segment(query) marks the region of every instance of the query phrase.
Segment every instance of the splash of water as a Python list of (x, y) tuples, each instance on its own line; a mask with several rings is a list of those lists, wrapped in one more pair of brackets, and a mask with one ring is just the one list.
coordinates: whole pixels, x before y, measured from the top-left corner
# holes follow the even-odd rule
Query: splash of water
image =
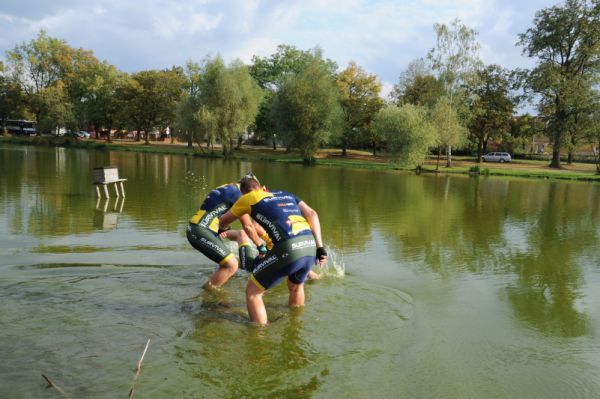
[[(327, 248), (328, 256), (326, 264), (321, 269), (316, 265), (313, 269), (321, 278), (325, 277), (332, 278), (341, 278), (345, 276), (345, 265), (342, 252), (338, 249), (334, 247), (328, 246)], [(227, 244), (232, 252), (237, 255), (238, 251), (238, 244), (234, 241), (226, 241)], [(254, 257), (258, 255), (258, 251), (253, 247), (252, 248), (251, 256)]]
[(316, 268), (316, 270), (320, 275), (322, 277), (327, 277), (340, 278), (344, 277), (345, 273), (345, 264), (343, 259), (343, 255), (341, 251), (334, 247), (328, 246), (327, 249), (328, 255), (326, 264), (324, 265), (322, 269)]

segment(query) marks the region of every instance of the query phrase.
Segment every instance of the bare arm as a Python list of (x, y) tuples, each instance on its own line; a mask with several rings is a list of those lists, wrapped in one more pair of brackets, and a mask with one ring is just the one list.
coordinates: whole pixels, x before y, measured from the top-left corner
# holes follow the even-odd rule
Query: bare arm
[(321, 230), (319, 218), (317, 212), (309, 206), (303, 201), (299, 202), (299, 207), (303, 215), (311, 226), (311, 229), (316, 241), (317, 247), (323, 247), (323, 244), (321, 234)]
[(238, 218), (229, 210), (226, 213), (219, 217), (219, 229), (221, 230), (225, 230), (232, 223)]
[(253, 222), (251, 218), (248, 214), (240, 215), (240, 221), (242, 224), (244, 230), (253, 243), (258, 247), (262, 244), (262, 241), (258, 234)]

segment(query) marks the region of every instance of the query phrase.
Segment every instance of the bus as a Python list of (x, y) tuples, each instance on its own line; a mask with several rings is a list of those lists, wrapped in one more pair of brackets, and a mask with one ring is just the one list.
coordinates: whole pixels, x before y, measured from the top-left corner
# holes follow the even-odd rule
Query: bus
[(27, 120), (8, 120), (10, 119), (4, 121), (2, 128), (2, 132), (5, 128), (10, 134), (19, 135), (35, 135), (37, 132), (35, 126), (35, 122)]

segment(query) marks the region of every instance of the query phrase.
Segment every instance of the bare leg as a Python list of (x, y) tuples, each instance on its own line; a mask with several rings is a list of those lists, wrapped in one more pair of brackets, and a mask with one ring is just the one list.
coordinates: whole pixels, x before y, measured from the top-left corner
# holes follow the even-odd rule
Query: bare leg
[(233, 256), (228, 259), (228, 260), (218, 267), (209, 280), (204, 286), (204, 288), (218, 288), (224, 284), (234, 275), (238, 268), (238, 260)]
[(292, 307), (297, 307), (304, 306), (305, 299), (304, 288), (304, 284), (296, 284), (292, 282), (288, 278), (287, 282), (289, 293), (289, 298), (288, 305)]
[(239, 238), (239, 231), (237, 230), (229, 230), (220, 234), (220, 237), (232, 241), (237, 241)]
[(318, 280), (320, 279), (320, 275), (314, 271), (312, 270), (310, 270), (307, 276), (307, 279), (310, 280)]
[(263, 325), (266, 325), (268, 321), (267, 316), (266, 310), (264, 305), (263, 298), (264, 291), (253, 282), (252, 279), (249, 279), (246, 289), (247, 308), (250, 319), (252, 322)]

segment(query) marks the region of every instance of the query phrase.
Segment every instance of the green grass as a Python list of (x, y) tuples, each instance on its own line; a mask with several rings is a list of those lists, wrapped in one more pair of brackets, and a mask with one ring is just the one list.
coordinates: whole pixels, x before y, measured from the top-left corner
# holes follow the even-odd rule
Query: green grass
[[(178, 145), (144, 144), (125, 144), (100, 142), (95, 140), (80, 140), (76, 138), (50, 136), (28, 137), (18, 137), (14, 136), (4, 137), (0, 136), (0, 143), (26, 145), (55, 146), (101, 150), (113, 150), (145, 153), (182, 155), (206, 158), (214, 158), (244, 160), (259, 160), (264, 161), (300, 164), (305, 163), (299, 153), (295, 152), (288, 153), (280, 152), (274, 153), (268, 149), (250, 148), (243, 148), (228, 156), (224, 156), (219, 152), (202, 152), (196, 147), (190, 148)], [(593, 172), (576, 172), (561, 170), (547, 170), (547, 161), (529, 160), (518, 160), (522, 164), (532, 165), (530, 169), (511, 168), (508, 164), (501, 167), (483, 167), (479, 165), (456, 166), (449, 168), (441, 167), (438, 172), (433, 165), (426, 165), (421, 169), (425, 173), (462, 174), (527, 178), (538, 178), (562, 180), (596, 181), (600, 182), (600, 175)], [(371, 170), (399, 170), (410, 171), (415, 170), (392, 163), (380, 162), (360, 159), (344, 158), (320, 158), (315, 160), (314, 165), (334, 167), (366, 169)], [(454, 157), (455, 160), (472, 161), (473, 157)]]

